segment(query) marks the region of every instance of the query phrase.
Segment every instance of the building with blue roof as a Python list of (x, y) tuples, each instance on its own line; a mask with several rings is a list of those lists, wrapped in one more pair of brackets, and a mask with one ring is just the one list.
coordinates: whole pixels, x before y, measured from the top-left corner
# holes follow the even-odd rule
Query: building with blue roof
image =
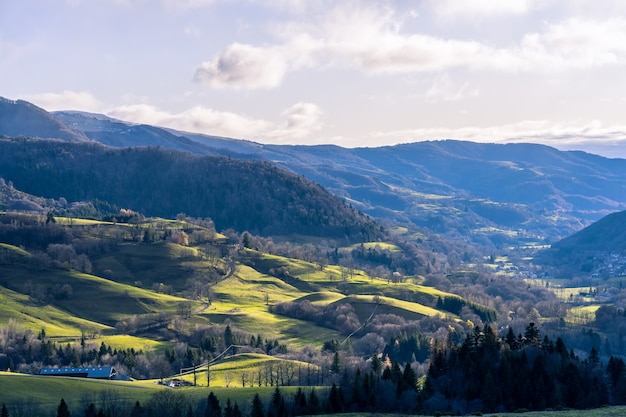
[(41, 368), (39, 375), (52, 376), (62, 376), (77, 377), (97, 379), (118, 379), (118, 372), (113, 367), (107, 366), (103, 366), (101, 367), (76, 367), (54, 368)]

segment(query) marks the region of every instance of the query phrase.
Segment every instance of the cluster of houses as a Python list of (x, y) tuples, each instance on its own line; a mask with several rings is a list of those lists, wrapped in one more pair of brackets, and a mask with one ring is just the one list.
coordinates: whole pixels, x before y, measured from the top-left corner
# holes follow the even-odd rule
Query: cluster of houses
[(596, 257), (595, 261), (598, 265), (591, 277), (598, 277), (609, 278), (626, 276), (626, 255), (622, 253), (611, 253), (603, 257)]

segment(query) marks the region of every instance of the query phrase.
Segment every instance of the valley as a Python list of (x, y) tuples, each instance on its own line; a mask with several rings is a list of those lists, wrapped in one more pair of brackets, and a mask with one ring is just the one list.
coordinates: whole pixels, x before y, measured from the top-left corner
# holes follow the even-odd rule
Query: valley
[[(20, 415), (34, 415), (59, 403), (59, 391), (48, 378), (58, 378), (72, 413), (83, 414), (92, 405), (103, 410), (120, 403), (119, 415), (130, 414), (133, 406), (156, 412), (164, 404), (180, 403), (199, 416), (210, 412), (209, 391), (237, 406), (248, 416), (261, 400), (275, 416), (344, 412), (469, 413), (599, 407), (626, 403), (626, 294), (623, 290), (623, 221), (625, 162), (535, 145), (487, 145), (452, 141), (426, 142), (375, 149), (265, 145), (130, 124), (98, 115), (70, 112), (50, 113), (24, 102), (1, 101), (6, 128), (0, 141), (0, 352), (0, 383), (13, 387), (0, 393), (0, 401)], [(133, 381), (87, 381), (37, 375), (43, 367), (111, 366)], [(533, 388), (520, 389), (520, 378)]]

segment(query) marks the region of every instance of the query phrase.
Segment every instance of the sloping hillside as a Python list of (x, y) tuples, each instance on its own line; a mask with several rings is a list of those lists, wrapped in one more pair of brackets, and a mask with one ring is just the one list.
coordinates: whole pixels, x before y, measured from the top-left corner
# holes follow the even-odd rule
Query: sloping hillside
[[(288, 146), (270, 145), (168, 130), (179, 139), (185, 137), (203, 146), (201, 153), (212, 151), (217, 154), (228, 154), (236, 158), (263, 159), (276, 163), (315, 181), (361, 210), (373, 216), (418, 226), (459, 239), (471, 240), (475, 243), (496, 245), (550, 243), (577, 231), (613, 211), (626, 208), (626, 161), (606, 158), (576, 151), (563, 152), (547, 146), (527, 144), (484, 144), (450, 140), (424, 142), (376, 148), (347, 149), (331, 145), (311, 146)], [(94, 129), (85, 129), (84, 133), (94, 140), (99, 140)], [(65, 113), (56, 113), (61, 118), (70, 117)]]
[(209, 136), (123, 122), (100, 115), (76, 112), (56, 112), (39, 115), (66, 124), (93, 140), (118, 147), (154, 145), (201, 154), (223, 155), (238, 159), (271, 161), (316, 182), (365, 213), (409, 226), (425, 227), (437, 233), (460, 240), (491, 246), (530, 245), (552, 243), (579, 230), (611, 212), (626, 209), (626, 160), (611, 159), (576, 151), (563, 152), (547, 146), (528, 144), (488, 144), (449, 140), (443, 141), (430, 141), (375, 148), (347, 149), (331, 145), (309, 146), (265, 145), (248, 141)]
[(560, 274), (578, 276), (587, 276), (592, 275), (607, 278), (614, 276), (622, 276), (626, 271), (626, 211), (621, 211), (606, 216), (578, 232), (559, 241), (537, 254), (534, 261), (538, 264), (548, 267), (555, 267)]
[(265, 162), (254, 162), (214, 156), (200, 156), (157, 148), (137, 148), (115, 149), (93, 144), (77, 144), (47, 141), (2, 139), (0, 143), (0, 177), (12, 181), (15, 187), (30, 194), (52, 198), (63, 197), (70, 202), (99, 199), (152, 216), (172, 218), (182, 212), (197, 218), (211, 217), (219, 230), (232, 229), (267, 235), (298, 233), (308, 235), (359, 240), (374, 240), (381, 235), (380, 227), (373, 221), (311, 181)]
[(0, 135), (45, 138), (58, 139), (76, 142), (88, 141), (89, 139), (83, 133), (74, 130), (65, 123), (44, 110), (28, 102), (21, 100), (14, 101), (0, 97)]

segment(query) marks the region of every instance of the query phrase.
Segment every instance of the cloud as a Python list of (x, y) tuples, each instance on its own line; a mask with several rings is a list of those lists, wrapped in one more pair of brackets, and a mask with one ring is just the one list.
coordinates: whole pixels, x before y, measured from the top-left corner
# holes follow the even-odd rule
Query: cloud
[(519, 15), (526, 14), (533, 7), (534, 1), (530, 0), (473, 0), (469, 1), (461, 0), (432, 0), (429, 4), (431, 8), (437, 14), (446, 17), (479, 16), (489, 16), (487, 17), (506, 15)]
[(626, 157), (626, 125), (605, 126), (598, 120), (593, 120), (586, 123), (577, 122), (563, 123), (558, 123), (546, 120), (526, 120), (520, 122), (497, 126), (478, 127), (474, 126), (455, 128), (423, 128), (398, 131), (378, 132), (372, 135), (375, 140), (390, 143), (411, 142), (427, 140), (455, 139), (491, 143), (512, 143), (525, 142), (540, 143), (562, 149), (597, 149), (612, 150), (611, 153), (616, 155), (620, 154)]
[(283, 120), (276, 128), (266, 134), (264, 139), (269, 139), (278, 143), (294, 143), (294, 140), (305, 138), (314, 132), (321, 130), (324, 126), (323, 121), (323, 112), (317, 105), (310, 103), (300, 102), (283, 111), (281, 115)]
[(216, 1), (212, 0), (161, 0), (163, 7), (167, 10), (173, 10), (182, 11), (209, 6), (210, 6)]
[(322, 111), (313, 103), (297, 103), (283, 112), (280, 119), (276, 122), (253, 118), (229, 112), (219, 111), (201, 106), (197, 106), (178, 113), (172, 113), (161, 110), (154, 106), (144, 104), (123, 106), (117, 108), (109, 112), (109, 116), (123, 120), (172, 128), (174, 129), (211, 135), (262, 141), (268, 143), (294, 143), (294, 140), (305, 137), (318, 130), (322, 127)]
[(522, 40), (519, 52), (521, 59), (522, 69), (526, 71), (533, 71), (545, 69), (553, 70), (581, 69), (613, 65), (622, 65), (626, 63), (626, 19), (619, 17), (602, 21), (571, 18), (555, 24), (549, 25), (543, 33), (534, 33), (526, 35)]
[[(299, 16), (294, 20), (270, 25), (277, 42), (267, 45), (233, 43), (197, 68), (195, 78), (215, 88), (253, 89), (278, 87), (288, 72), (303, 68), (352, 68), (367, 74), (380, 75), (405, 73), (440, 72), (458, 68), (475, 71), (519, 72), (538, 73), (568, 71), (626, 64), (626, 19), (618, 16), (602, 20), (571, 18), (555, 23), (546, 23), (541, 30), (521, 36), (518, 41), (502, 47), (496, 47), (478, 40), (447, 38), (420, 32), (407, 32), (405, 22), (416, 17), (414, 12), (401, 13), (385, 4), (352, 1), (332, 4), (325, 9)], [(443, 2), (441, 7), (451, 9), (455, 13), (470, 11), (485, 13), (489, 10), (499, 13), (523, 13), (533, 5), (530, 1), (453, 1)]]
[(477, 97), (479, 93), (478, 89), (470, 87), (469, 83), (465, 83), (459, 87), (451, 79), (447, 73), (438, 74), (429, 89), (424, 96), (427, 99), (431, 101), (456, 101), (471, 97)]
[(270, 88), (278, 86), (288, 68), (284, 58), (276, 48), (263, 48), (238, 43), (234, 43), (218, 55), (209, 61), (202, 63), (196, 70), (194, 80), (206, 83), (208, 86), (217, 88), (230, 87), (237, 89), (242, 88), (254, 89), (259, 88)]
[(46, 93), (30, 95), (24, 95), (22, 98), (27, 101), (29, 101), (48, 111), (67, 110), (77, 110), (92, 112), (100, 112), (103, 108), (102, 104), (94, 95), (89, 92), (82, 91), (80, 92), (66, 90), (60, 93)]

